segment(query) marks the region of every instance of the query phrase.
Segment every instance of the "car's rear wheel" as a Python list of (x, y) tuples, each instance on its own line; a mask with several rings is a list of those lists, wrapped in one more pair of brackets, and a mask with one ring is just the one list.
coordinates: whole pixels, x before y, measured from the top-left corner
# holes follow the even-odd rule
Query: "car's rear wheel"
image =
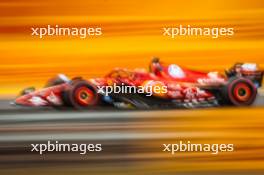
[(232, 77), (234, 78), (230, 78), (229, 82), (227, 84), (224, 88), (224, 96), (225, 96), (227, 101), (234, 105), (239, 106), (246, 106), (250, 105), (255, 101), (257, 93), (257, 89), (252, 81), (248, 79), (240, 77)]
[(66, 104), (73, 107), (78, 109), (82, 108), (86, 108), (94, 106), (98, 103), (98, 95), (96, 87), (86, 81), (82, 80), (74, 80), (71, 84), (69, 88), (64, 92), (63, 93), (63, 99)]

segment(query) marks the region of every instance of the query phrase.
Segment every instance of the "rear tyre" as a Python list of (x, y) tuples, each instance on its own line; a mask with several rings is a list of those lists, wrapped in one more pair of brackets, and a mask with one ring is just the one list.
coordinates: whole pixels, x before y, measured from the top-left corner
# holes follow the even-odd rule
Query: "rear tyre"
[(226, 102), (233, 104), (231, 105), (240, 106), (248, 106), (252, 104), (255, 101), (257, 93), (257, 89), (252, 81), (248, 79), (241, 77), (232, 77), (234, 78), (230, 78), (228, 83), (227, 84), (224, 88), (222, 93), (225, 98)]
[(63, 92), (63, 100), (67, 106), (71, 106), (77, 109), (88, 108), (94, 106), (98, 103), (98, 95), (96, 87), (86, 81), (77, 79), (79, 80), (74, 80), (72, 81), (70, 86), (67, 90)]

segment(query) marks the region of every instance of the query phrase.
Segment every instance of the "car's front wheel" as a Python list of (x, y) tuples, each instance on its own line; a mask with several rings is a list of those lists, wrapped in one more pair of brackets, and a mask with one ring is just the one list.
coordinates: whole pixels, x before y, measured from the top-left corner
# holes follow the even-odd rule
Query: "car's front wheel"
[(63, 99), (66, 104), (73, 107), (78, 109), (82, 108), (86, 108), (94, 106), (98, 103), (99, 98), (98, 96), (97, 89), (91, 84), (84, 80), (73, 80), (73, 81), (68, 89), (64, 92), (63, 93)]

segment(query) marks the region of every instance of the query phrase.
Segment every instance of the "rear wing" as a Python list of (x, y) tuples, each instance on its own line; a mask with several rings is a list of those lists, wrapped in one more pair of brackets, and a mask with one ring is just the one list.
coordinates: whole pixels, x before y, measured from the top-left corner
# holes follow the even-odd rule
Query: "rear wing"
[(250, 79), (256, 86), (258, 88), (262, 86), (263, 77), (264, 73), (264, 70), (261, 70), (259, 69), (257, 64), (253, 63), (235, 63), (230, 69), (226, 70), (226, 76), (229, 78), (235, 76), (241, 76), (245, 78)]

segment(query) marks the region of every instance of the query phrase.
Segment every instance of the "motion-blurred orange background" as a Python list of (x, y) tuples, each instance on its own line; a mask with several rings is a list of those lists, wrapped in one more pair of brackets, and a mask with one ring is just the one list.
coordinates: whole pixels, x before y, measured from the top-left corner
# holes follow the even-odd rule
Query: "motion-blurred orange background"
[[(39, 87), (50, 77), (60, 72), (70, 76), (82, 76), (86, 78), (101, 76), (115, 67), (125, 67), (132, 68), (141, 67), (146, 68), (152, 56), (159, 56), (163, 61), (176, 63), (203, 70), (222, 70), (229, 67), (235, 62), (255, 62), (264, 67), (264, 32), (264, 4), (262, 0), (217, 0), (213, 1), (205, 0), (196, 1), (154, 0), (132, 0), (128, 1), (118, 0), (113, 1), (107, 0), (77, 0), (73, 1), (67, 0), (48, 0), (44, 1), (26, 0), (0, 0), (0, 57), (1, 61), (0, 68), (0, 98), (14, 96), (24, 87), (33, 85)], [(31, 27), (45, 27), (49, 24), (64, 27), (102, 27), (103, 35), (99, 37), (85, 39), (66, 37), (50, 37), (42, 39), (31, 36)], [(172, 39), (163, 36), (163, 27), (170, 27), (179, 26), (180, 24), (201, 27), (233, 27), (235, 32), (234, 36), (214, 38), (207, 37), (180, 37)]]

